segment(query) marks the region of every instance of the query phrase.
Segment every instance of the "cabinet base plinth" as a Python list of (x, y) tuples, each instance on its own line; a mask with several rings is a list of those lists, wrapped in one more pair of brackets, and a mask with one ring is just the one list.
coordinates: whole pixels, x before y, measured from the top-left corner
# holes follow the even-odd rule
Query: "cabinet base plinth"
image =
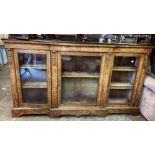
[(19, 117), (23, 115), (32, 115), (30, 114), (39, 115), (49, 115), (50, 117), (50, 109), (46, 108), (45, 109), (39, 108), (23, 108), (19, 107), (21, 108), (13, 108), (11, 112), (12, 112), (12, 117)]
[(97, 109), (80, 109), (52, 109), (44, 108), (46, 109), (38, 108), (23, 108), (19, 107), (21, 108), (13, 108), (12, 111), (12, 117), (19, 117), (23, 115), (29, 115), (33, 114), (40, 115), (48, 115), (52, 118), (63, 116), (74, 116), (78, 117), (83, 116), (95, 116), (104, 117), (108, 115), (109, 114), (130, 114), (135, 116), (140, 114), (140, 111), (138, 107), (119, 108), (115, 108)]

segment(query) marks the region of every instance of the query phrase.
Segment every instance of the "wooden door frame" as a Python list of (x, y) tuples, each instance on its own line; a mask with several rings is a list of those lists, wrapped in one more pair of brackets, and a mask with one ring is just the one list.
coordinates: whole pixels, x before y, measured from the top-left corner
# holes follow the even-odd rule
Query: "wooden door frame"
[(105, 107), (107, 106), (108, 98), (109, 98), (110, 86), (111, 81), (112, 73), (114, 58), (114, 53), (110, 52), (109, 52), (107, 53), (106, 54), (105, 59), (104, 72), (104, 76), (102, 88), (102, 96), (101, 103), (101, 107)]
[[(109, 75), (111, 76), (109, 78), (110, 82), (109, 80), (108, 90), (108, 94), (106, 98), (106, 107), (110, 107), (125, 106), (134, 106), (135, 98), (137, 94), (138, 85), (139, 83), (140, 77), (142, 73), (141, 70), (144, 64), (143, 65), (144, 57), (145, 54), (137, 53), (112, 53), (113, 57), (112, 60), (113, 58), (113, 62), (111, 64), (111, 71)], [(139, 62), (137, 68), (137, 70), (135, 72), (136, 74), (133, 86), (131, 97), (131, 99), (129, 103), (123, 103), (121, 104), (117, 103), (119, 104), (115, 103), (110, 105), (111, 104), (108, 104), (110, 89), (110, 85), (113, 71), (112, 70), (114, 66), (112, 65), (114, 65), (114, 61), (115, 57), (118, 57), (116, 56), (125, 57), (137, 57), (139, 58)]]
[[(40, 108), (46, 108), (51, 107), (51, 77), (50, 72), (51, 74), (50, 58), (50, 51), (42, 50), (35, 50), (23, 49), (25, 50), (21, 49), (14, 49), (14, 55), (15, 65), (15, 69), (17, 85), (17, 90), (19, 103), (19, 107), (23, 107)], [(48, 103), (44, 105), (45, 104), (38, 104), (24, 103), (22, 98), (22, 94), (21, 81), (19, 70), (20, 69), (19, 66), (19, 61), (18, 54), (21, 54), (19, 53), (24, 53), (39, 54), (43, 54), (47, 56), (47, 93)]]
[(137, 70), (136, 83), (134, 87), (134, 93), (132, 97), (132, 106), (137, 107), (138, 107), (138, 103), (141, 95), (142, 89), (143, 86), (146, 73), (148, 61), (148, 56), (150, 55), (146, 54), (141, 54), (138, 68)]
[(15, 70), (15, 66), (14, 53), (14, 49), (8, 49), (7, 47), (6, 51), (7, 49), (7, 55), (9, 68), (9, 72), (11, 87), (13, 103), (13, 107), (17, 108), (19, 105), (18, 97), (17, 86), (16, 74)]
[[(90, 52), (92, 53), (87, 52), (83, 53), (79, 52), (58, 52), (58, 108), (86, 108), (96, 108), (101, 106), (102, 89), (103, 83), (102, 85), (103, 81), (103, 72), (105, 57), (105, 53), (96, 53)], [(98, 92), (96, 104), (90, 105), (91, 104), (85, 105), (87, 104), (82, 105), (78, 104), (80, 105), (72, 105), (74, 104), (69, 105), (65, 105), (61, 103), (61, 90), (62, 84), (61, 77), (62, 79), (61, 74), (61, 59), (62, 55), (79, 56), (93, 56), (91, 57), (96, 56), (101, 57), (100, 71), (99, 75), (100, 74), (98, 82)]]

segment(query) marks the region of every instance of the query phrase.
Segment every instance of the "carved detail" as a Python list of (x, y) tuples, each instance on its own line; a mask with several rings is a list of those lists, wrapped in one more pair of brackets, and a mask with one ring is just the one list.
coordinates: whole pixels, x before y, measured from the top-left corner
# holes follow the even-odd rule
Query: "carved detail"
[(107, 55), (109, 56), (113, 53), (110, 52), (108, 52)]
[(108, 54), (107, 52), (107, 59), (108, 67), (111, 63), (110, 60), (112, 55), (113, 54), (109, 52)]
[(147, 69), (148, 61), (148, 55), (146, 55), (145, 60), (145, 69)]
[(7, 50), (8, 63), (10, 66), (12, 63), (12, 59), (13, 51), (10, 49)]
[(52, 104), (52, 108), (57, 108), (57, 104), (53, 103)]
[(55, 65), (56, 65), (56, 51), (54, 49), (52, 52), (52, 64)]

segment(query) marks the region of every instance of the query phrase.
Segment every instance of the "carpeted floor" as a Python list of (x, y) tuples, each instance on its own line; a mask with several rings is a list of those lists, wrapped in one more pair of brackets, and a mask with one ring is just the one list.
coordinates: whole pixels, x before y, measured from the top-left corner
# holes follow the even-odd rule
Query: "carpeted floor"
[(79, 118), (73, 117), (65, 117), (65, 116), (57, 118), (51, 118), (45, 115), (36, 115), (24, 116), (16, 118), (12, 118), (11, 115), (12, 100), (11, 95), (11, 91), (9, 77), (8, 68), (6, 65), (0, 72), (0, 121), (146, 121), (146, 119), (142, 116), (141, 115), (137, 116), (126, 115), (126, 114), (109, 115), (105, 117), (101, 117), (89, 116), (85, 117), (85, 116)]

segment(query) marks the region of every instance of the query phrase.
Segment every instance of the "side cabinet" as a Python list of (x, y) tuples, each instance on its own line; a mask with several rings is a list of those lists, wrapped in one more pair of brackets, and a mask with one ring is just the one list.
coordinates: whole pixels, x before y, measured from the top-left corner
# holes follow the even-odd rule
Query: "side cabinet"
[(138, 88), (140, 85), (140, 76), (144, 74), (143, 72), (145, 55), (144, 54), (140, 54), (120, 53), (113, 53), (111, 56), (111, 62), (113, 62), (109, 64), (113, 65), (110, 67), (110, 71), (108, 77), (110, 78), (108, 82), (107, 93), (107, 97), (105, 97), (106, 101), (106, 106), (108, 107), (115, 106), (134, 106), (135, 104), (135, 98), (137, 94)]
[(8, 58), (10, 69), (10, 75), (12, 94), (13, 101), (12, 116), (14, 117), (26, 114), (46, 114), (52, 117), (57, 117), (63, 115), (76, 115), (74, 116), (91, 115), (104, 116), (111, 113), (126, 113), (135, 115), (139, 114), (139, 108), (138, 104), (141, 94), (148, 62), (148, 56), (153, 47), (146, 46), (134, 47), (129, 46), (125, 47), (121, 46), (117, 48), (111, 45), (105, 45), (108, 47), (94, 45), (88, 46), (90, 45), (78, 44), (77, 46), (70, 44), (63, 45), (57, 44), (52, 45), (47, 43), (42, 44), (33, 42), (31, 43), (21, 41), (21, 43), (13, 41), (13, 43), (8, 41), (6, 45)]
[[(16, 106), (13, 112), (13, 115), (19, 115), (25, 113), (44, 114), (50, 113), (51, 103), (51, 87), (52, 89), (51, 82), (51, 60), (50, 51), (42, 50), (34, 50), (12, 49), (13, 54), (12, 57), (14, 65), (14, 71), (16, 78), (16, 91), (15, 89), (18, 99), (18, 109), (17, 106)], [(18, 112), (19, 107), (20, 108), (24, 109), (23, 110)]]

